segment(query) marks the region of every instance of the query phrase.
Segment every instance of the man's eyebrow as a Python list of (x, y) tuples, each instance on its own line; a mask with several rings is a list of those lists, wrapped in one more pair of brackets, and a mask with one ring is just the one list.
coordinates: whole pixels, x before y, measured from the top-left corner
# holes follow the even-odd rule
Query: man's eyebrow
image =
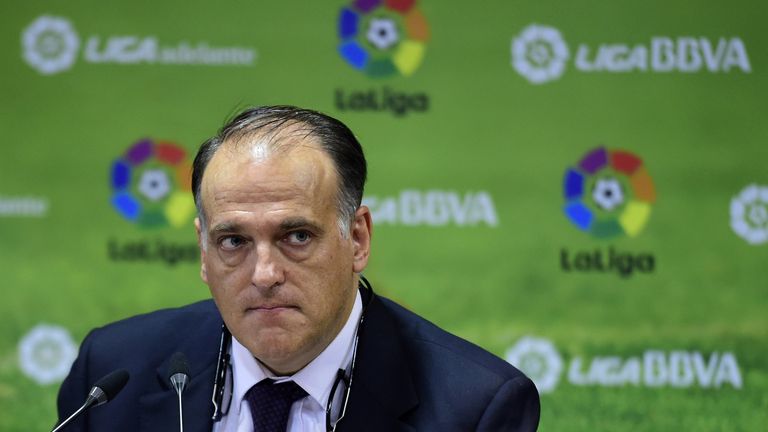
[(324, 233), (324, 231), (320, 226), (320, 225), (306, 218), (302, 217), (294, 217), (283, 220), (280, 225), (280, 229), (284, 231), (289, 231), (294, 230), (300, 228), (308, 228), (317, 233), (320, 234)]
[(222, 223), (215, 225), (210, 231), (211, 234), (215, 234), (227, 232), (237, 232), (241, 230), (241, 225), (237, 223), (233, 222), (222, 222)]

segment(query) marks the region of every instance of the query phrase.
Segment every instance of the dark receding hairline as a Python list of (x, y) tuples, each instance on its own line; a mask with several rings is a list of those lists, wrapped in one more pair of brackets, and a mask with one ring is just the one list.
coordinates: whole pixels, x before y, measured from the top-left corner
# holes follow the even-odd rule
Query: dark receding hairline
[(330, 158), (337, 175), (338, 183), (336, 200), (340, 229), (346, 233), (361, 202), (367, 175), (367, 165), (362, 147), (350, 129), (339, 120), (317, 111), (286, 105), (249, 107), (227, 121), (217, 134), (202, 143), (193, 162), (192, 183), (192, 192), (202, 226), (206, 224), (205, 215), (201, 200), (201, 184), (208, 164), (225, 142), (236, 136), (235, 143), (244, 137), (255, 136), (267, 136), (271, 133), (280, 132), (288, 124), (292, 125), (288, 130), (297, 133), (290, 135), (310, 137), (316, 139), (319, 146)]

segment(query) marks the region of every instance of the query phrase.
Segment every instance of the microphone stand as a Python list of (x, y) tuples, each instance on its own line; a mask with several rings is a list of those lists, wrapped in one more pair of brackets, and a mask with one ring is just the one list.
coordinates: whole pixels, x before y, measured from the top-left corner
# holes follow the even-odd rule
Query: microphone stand
[(52, 432), (58, 432), (73, 419), (87, 409), (90, 404), (87, 400), (81, 407), (61, 423), (52, 430)]
[(92, 406), (98, 406), (108, 402), (114, 398), (122, 390), (129, 378), (128, 372), (124, 369), (118, 369), (108, 374), (100, 379), (94, 384), (82, 406), (60, 424), (55, 427), (52, 432), (57, 432), (88, 408)]
[(188, 381), (188, 376), (184, 373), (176, 373), (169, 378), (173, 386), (176, 391), (178, 398), (179, 412), (180, 432), (183, 432), (183, 414), (182, 393)]
[(190, 380), (189, 377), (189, 369), (186, 358), (182, 352), (176, 352), (171, 358), (169, 369), (169, 379), (178, 396), (180, 432), (183, 432), (183, 411), (182, 394)]
[(178, 396), (179, 406), (179, 410), (180, 428), (180, 432), (183, 432), (183, 419), (182, 400), (182, 396), (181, 392), (177, 392)]
[(107, 400), (107, 395), (101, 388), (97, 387), (93, 387), (90, 392), (83, 405), (71, 415), (61, 423), (52, 430), (52, 432), (58, 432), (72, 420), (79, 415), (96, 402), (101, 401), (105, 401), (101, 403), (105, 403)]

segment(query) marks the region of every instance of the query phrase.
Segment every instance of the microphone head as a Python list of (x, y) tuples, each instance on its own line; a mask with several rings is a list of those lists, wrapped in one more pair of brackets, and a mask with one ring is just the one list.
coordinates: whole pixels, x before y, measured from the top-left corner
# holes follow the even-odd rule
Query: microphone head
[(178, 374), (186, 375), (188, 380), (189, 374), (189, 368), (186, 356), (181, 352), (176, 352), (171, 356), (168, 372), (168, 377), (169, 379), (175, 375)]
[(190, 380), (189, 375), (189, 369), (186, 357), (182, 352), (177, 352), (172, 355), (169, 366), (168, 373), (168, 377), (173, 387), (177, 392), (180, 397)]
[(129, 373), (124, 369), (118, 369), (99, 379), (94, 385), (103, 391), (106, 396), (105, 402), (111, 400), (123, 389), (129, 378)]

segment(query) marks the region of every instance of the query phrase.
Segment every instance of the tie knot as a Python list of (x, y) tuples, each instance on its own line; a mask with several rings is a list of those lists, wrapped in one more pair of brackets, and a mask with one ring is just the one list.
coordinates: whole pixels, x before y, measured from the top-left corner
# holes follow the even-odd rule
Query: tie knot
[(288, 381), (277, 383), (271, 379), (264, 379), (255, 385), (246, 393), (245, 398), (249, 405), (253, 419), (255, 432), (285, 432), (291, 405), (296, 401), (308, 395), (305, 391), (293, 381)]
[(288, 400), (292, 403), (308, 395), (300, 386), (293, 381), (286, 381), (278, 383), (272, 379), (266, 378), (255, 385), (249, 390), (265, 394), (268, 397)]

